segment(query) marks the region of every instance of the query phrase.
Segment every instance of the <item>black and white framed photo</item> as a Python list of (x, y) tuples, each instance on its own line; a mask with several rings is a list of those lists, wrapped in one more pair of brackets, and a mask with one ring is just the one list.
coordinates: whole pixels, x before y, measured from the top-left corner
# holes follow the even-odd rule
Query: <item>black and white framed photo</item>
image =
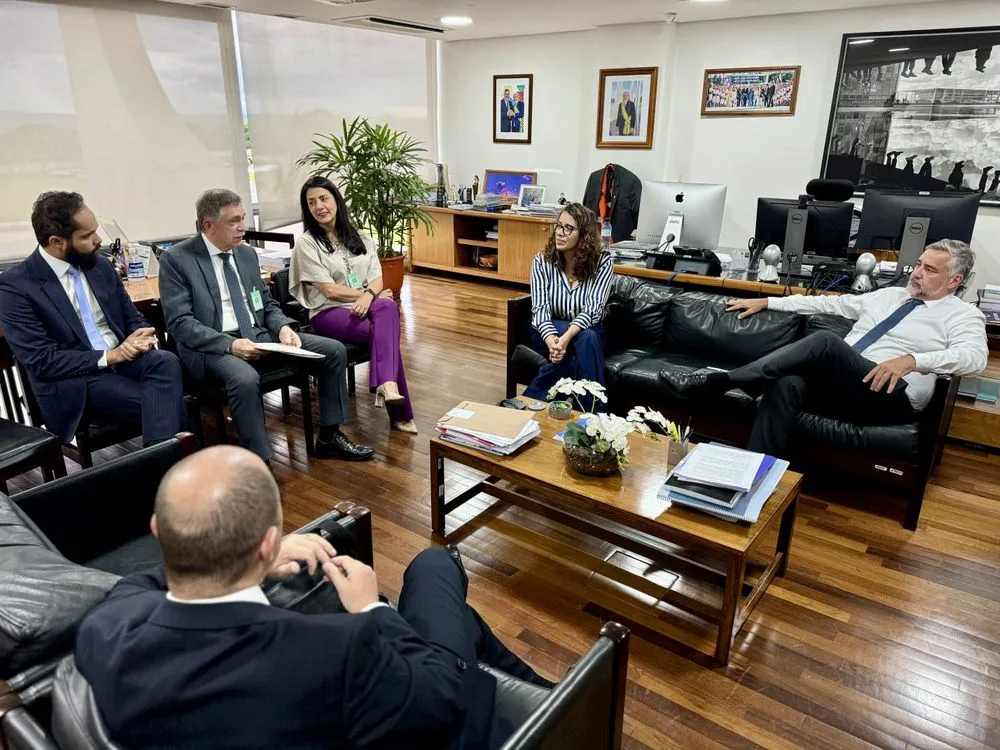
[(497, 143), (518, 143), (531, 144), (533, 80), (533, 74), (506, 74), (493, 76), (493, 141)]
[(1000, 206), (1000, 27), (844, 35), (823, 160), (823, 177), (850, 180), (859, 192), (869, 188), (981, 192), (984, 203)]

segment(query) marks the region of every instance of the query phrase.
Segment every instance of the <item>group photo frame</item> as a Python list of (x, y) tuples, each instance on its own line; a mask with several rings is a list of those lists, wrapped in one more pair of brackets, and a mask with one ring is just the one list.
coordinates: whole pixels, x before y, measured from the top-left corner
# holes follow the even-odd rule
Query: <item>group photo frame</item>
[(599, 82), (596, 147), (614, 149), (651, 149), (655, 124), (658, 67), (637, 68), (600, 69)]
[(702, 117), (774, 116), (794, 116), (801, 73), (801, 66), (774, 66), (770, 67), (748, 67), (705, 70), (701, 106)]
[(530, 144), (532, 135), (533, 74), (498, 74), (493, 76), (493, 143), (503, 143)]

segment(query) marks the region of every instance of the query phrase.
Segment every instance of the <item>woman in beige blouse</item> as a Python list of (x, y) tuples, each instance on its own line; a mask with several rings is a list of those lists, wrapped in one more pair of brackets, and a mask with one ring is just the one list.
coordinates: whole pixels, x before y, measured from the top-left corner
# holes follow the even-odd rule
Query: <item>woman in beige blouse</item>
[(399, 311), (390, 291), (383, 289), (382, 273), (374, 243), (370, 237), (361, 235), (351, 222), (344, 199), (335, 185), (328, 179), (316, 176), (309, 179), (301, 188), (300, 199), (304, 232), (297, 241), (292, 254), (289, 280), (291, 293), (308, 310), (315, 333), (338, 340), (369, 344), (371, 352), (370, 385), (376, 389), (376, 407), (387, 407), (394, 428), (404, 432), (416, 433), (400, 350)]

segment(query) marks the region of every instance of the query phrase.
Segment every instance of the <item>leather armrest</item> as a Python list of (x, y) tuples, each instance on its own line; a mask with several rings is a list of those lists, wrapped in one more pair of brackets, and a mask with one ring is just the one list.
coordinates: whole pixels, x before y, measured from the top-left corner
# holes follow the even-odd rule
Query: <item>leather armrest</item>
[(523, 339), (523, 332), (531, 326), (531, 295), (517, 297), (507, 300), (507, 360), (509, 361), (517, 345), (522, 344), (530, 345), (530, 341)]
[(25, 708), (18, 708), (3, 716), (0, 726), (0, 734), (3, 740), (3, 747), (10, 747), (19, 750), (60, 750), (52, 738), (48, 736), (44, 730)]
[(502, 719), (506, 720), (514, 727), (521, 726), (540, 707), (552, 691), (545, 688), (526, 682), (485, 664), (479, 664), (480, 668), (492, 675), (497, 681), (495, 704), (496, 714)]
[(29, 517), (61, 554), (71, 561), (82, 564), (149, 532), (149, 523), (159, 482), (171, 467), (198, 447), (191, 433), (184, 433), (174, 438), (98, 465), (84, 471), (45, 483), (15, 496), (13, 500), (25, 515)]

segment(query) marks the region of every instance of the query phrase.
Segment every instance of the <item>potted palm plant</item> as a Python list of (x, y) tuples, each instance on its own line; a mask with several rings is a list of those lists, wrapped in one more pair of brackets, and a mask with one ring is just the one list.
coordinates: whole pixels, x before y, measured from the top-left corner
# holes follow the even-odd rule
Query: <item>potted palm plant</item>
[(366, 118), (358, 117), (352, 121), (342, 120), (342, 134), (316, 134), (312, 149), (300, 158), (296, 164), (311, 169), (311, 175), (321, 175), (339, 183), (356, 225), (373, 237), (381, 263), (385, 288), (391, 289), (397, 299), (403, 284), (403, 256), (400, 248), (407, 243), (411, 225), (418, 222), (430, 233), (433, 229), (430, 217), (421, 207), (431, 186), (419, 174), (419, 169), (428, 162), (423, 144), (404, 131), (395, 130), (385, 123), (372, 124)]

